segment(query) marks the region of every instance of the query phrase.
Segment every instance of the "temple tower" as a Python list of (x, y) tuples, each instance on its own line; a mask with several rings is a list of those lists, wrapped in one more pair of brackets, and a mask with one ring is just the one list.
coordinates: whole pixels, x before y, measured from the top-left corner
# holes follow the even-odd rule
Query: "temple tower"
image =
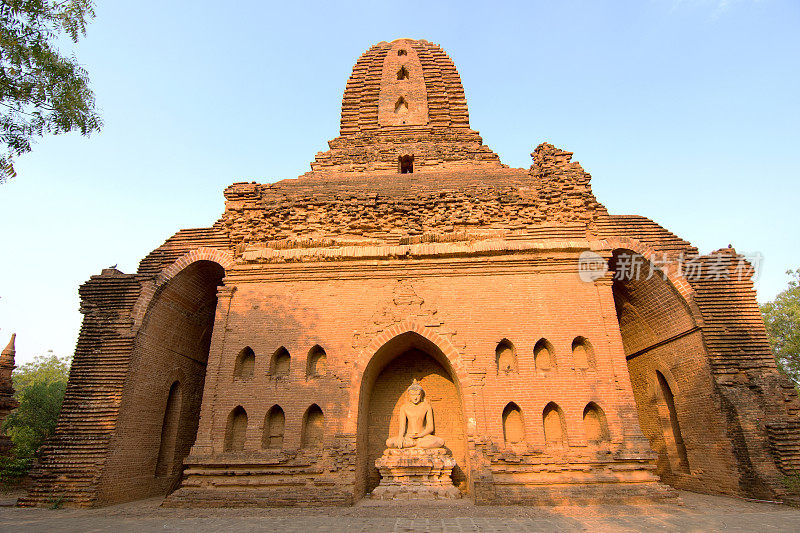
[[(19, 406), (19, 402), (13, 397), (14, 393), (12, 378), (12, 373), (15, 367), (15, 340), (16, 334), (12, 334), (10, 341), (0, 354), (0, 427), (7, 415)], [(0, 455), (6, 455), (11, 449), (13, 445), (9, 437), (0, 432)]]
[(330, 150), (318, 154), (312, 168), (314, 172), (353, 172), (406, 173), (462, 167), (466, 164), (496, 169), (502, 166), (497, 155), (484, 145), (478, 133), (470, 129), (467, 103), (460, 77), (453, 62), (438, 45), (424, 40), (399, 39), (389, 43), (383, 42), (374, 45), (359, 58), (346, 85), (342, 102), (340, 136), (329, 142)]

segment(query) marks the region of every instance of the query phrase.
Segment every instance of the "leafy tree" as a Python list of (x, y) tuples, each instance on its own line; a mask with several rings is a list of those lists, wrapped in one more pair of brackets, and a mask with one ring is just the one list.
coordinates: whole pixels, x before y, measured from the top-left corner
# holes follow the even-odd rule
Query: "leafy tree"
[(46, 438), (50, 436), (54, 430), (66, 387), (69, 369), (69, 360), (51, 354), (46, 356), (39, 356), (31, 362), (21, 366), (15, 370), (12, 376), (16, 399), (21, 403), (18, 408), (8, 415), (3, 425), (5, 431), (14, 444), (14, 454), (19, 458), (33, 457)]
[(794, 271), (788, 270), (787, 274), (793, 278), (789, 282), (787, 289), (778, 294), (774, 300), (761, 305), (761, 309), (772, 349), (779, 367), (796, 385), (800, 385), (800, 267)]
[(76, 130), (85, 136), (101, 128), (101, 120), (95, 112), (94, 96), (89, 87), (88, 75), (74, 57), (63, 57), (56, 46), (58, 39), (65, 35), (75, 42), (85, 34), (86, 20), (94, 17), (93, 0), (0, 0), (0, 138), (6, 149), (0, 149), (0, 183), (16, 176), (12, 158), (31, 151), (32, 138), (49, 133), (57, 134)]

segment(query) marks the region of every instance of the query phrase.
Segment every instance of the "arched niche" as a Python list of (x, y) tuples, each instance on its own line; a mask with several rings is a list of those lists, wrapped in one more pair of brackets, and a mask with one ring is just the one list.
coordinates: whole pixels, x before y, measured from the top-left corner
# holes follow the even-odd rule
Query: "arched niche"
[(262, 440), (262, 448), (267, 449), (281, 449), (283, 446), (285, 427), (285, 414), (282, 408), (277, 405), (273, 405), (269, 410), (265, 418)]
[(321, 448), (324, 442), (325, 424), (325, 417), (320, 407), (316, 404), (312, 404), (305, 412), (303, 420), (303, 427), (301, 437), (302, 446), (305, 448)]
[(583, 421), (584, 431), (587, 441), (592, 444), (597, 444), (609, 441), (610, 437), (609, 430), (606, 417), (603, 410), (594, 402), (590, 402), (585, 408), (583, 412)]
[(239, 379), (249, 379), (253, 377), (255, 365), (255, 353), (249, 346), (245, 346), (238, 354), (235, 362), (234, 371), (234, 378)]
[(572, 341), (572, 351), (574, 366), (578, 369), (596, 369), (596, 364), (595, 354), (591, 344), (585, 337), (579, 336)]
[(521, 409), (516, 403), (510, 402), (504, 409), (502, 415), (504, 441), (506, 445), (511, 445), (521, 443), (525, 441), (525, 434), (524, 421)]
[(327, 356), (325, 351), (320, 345), (316, 345), (308, 352), (306, 375), (309, 377), (324, 376), (327, 372)]
[(394, 109), (395, 113), (407, 113), (409, 108), (408, 103), (404, 97), (401, 97), (396, 101)]
[(270, 363), (270, 375), (277, 377), (285, 377), (290, 374), (291, 366), (291, 357), (288, 351), (285, 347), (281, 346), (273, 353)]
[(518, 373), (518, 364), (515, 347), (508, 339), (503, 339), (498, 344), (496, 348), (495, 357), (496, 369), (498, 374)]
[(413, 331), (407, 331), (392, 338), (377, 349), (364, 370), (359, 391), (359, 406), (357, 430), (356, 499), (376, 487), (381, 477), (373, 464), (386, 448), (385, 439), (398, 434), (398, 415), (400, 408), (407, 400), (407, 388), (415, 378), (420, 382), (432, 407), (433, 413), (435, 434), (445, 440), (445, 446), (450, 449), (457, 464), (453, 471), (454, 485), (466, 486), (467, 458), (466, 436), (463, 414), (462, 396), (457, 375), (441, 348), (432, 341)]
[(563, 412), (559, 406), (553, 402), (549, 402), (543, 410), (543, 423), (546, 446), (561, 447), (567, 446), (567, 430)]
[(224, 446), (224, 451), (228, 452), (243, 451), (245, 447), (248, 419), (245, 409), (241, 405), (234, 408), (229, 414), (227, 419)]
[(659, 416), (665, 449), (656, 451), (667, 455), (670, 468), (675, 472), (689, 473), (689, 464), (686, 449), (681, 430), (672, 390), (664, 376), (660, 371), (656, 371), (657, 391)]
[(550, 370), (556, 368), (556, 361), (554, 348), (548, 340), (543, 338), (538, 340), (534, 347), (534, 361), (537, 370)]
[(170, 388), (163, 419), (158, 457), (156, 465), (155, 476), (162, 477), (173, 474), (175, 469), (181, 465), (175, 461), (176, 451), (176, 447), (178, 443), (178, 434), (182, 397), (180, 383), (176, 380)]

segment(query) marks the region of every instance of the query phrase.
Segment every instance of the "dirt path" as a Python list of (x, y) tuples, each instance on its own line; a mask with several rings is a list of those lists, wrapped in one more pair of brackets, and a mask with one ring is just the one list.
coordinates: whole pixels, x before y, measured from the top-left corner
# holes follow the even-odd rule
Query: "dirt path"
[(759, 533), (800, 531), (800, 509), (774, 504), (750, 502), (738, 499), (681, 492), (681, 502), (677, 504), (563, 507), (509, 506), (497, 507), (475, 506), (466, 501), (400, 504), (364, 502), (352, 507), (319, 508), (215, 509), (161, 509), (159, 498), (90, 510), (62, 509), (58, 510), (0, 507), (0, 531), (112, 531), (116, 533), (131, 531), (189, 531), (193, 533), (234, 530), (240, 533), (252, 531), (279, 531), (283, 533), (322, 531), (461, 532), (582, 531), (755, 531)]

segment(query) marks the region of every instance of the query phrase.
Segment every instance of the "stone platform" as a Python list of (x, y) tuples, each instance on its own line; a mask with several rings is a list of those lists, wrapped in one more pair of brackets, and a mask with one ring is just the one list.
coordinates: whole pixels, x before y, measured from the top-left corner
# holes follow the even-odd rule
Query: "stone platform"
[(378, 499), (452, 499), (461, 497), (461, 492), (453, 485), (451, 474), (456, 463), (449, 451), (444, 448), (427, 449), (415, 448), (387, 449), (375, 463), (380, 472), (381, 478), (379, 486), (372, 491), (370, 498)]

